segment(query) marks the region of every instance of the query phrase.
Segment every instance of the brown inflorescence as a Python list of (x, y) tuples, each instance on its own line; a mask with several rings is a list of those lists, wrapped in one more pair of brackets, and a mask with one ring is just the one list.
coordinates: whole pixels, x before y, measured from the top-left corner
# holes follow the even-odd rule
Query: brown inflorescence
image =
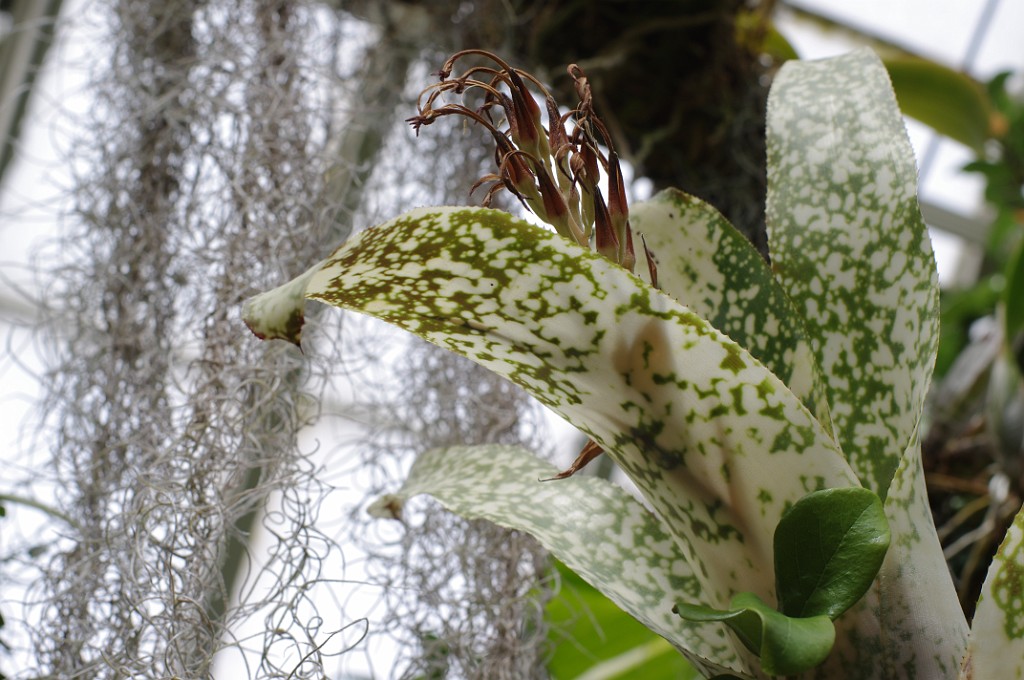
[[(581, 68), (574, 64), (567, 67), (579, 99), (577, 106), (564, 114), (546, 87), (531, 74), (514, 68), (490, 52), (476, 49), (459, 51), (447, 60), (439, 72), (439, 81), (422, 90), (418, 102), (418, 114), (407, 121), (417, 130), (447, 115), (463, 116), (487, 128), (495, 142), (496, 173), (484, 175), (470, 190), (491, 183), (482, 203), (489, 205), (494, 195), (506, 188), (522, 205), (565, 237), (598, 252), (632, 272), (636, 262), (624, 181), (619, 161), (607, 128), (594, 111), (589, 81)], [(473, 89), (483, 92), (483, 102), (474, 109), (463, 103), (445, 103), (444, 96), (450, 93), (464, 97)], [(453, 78), (455, 63), (466, 57), (481, 57), (497, 66), (475, 64)], [(544, 113), (529, 86), (536, 87), (545, 101)], [(656, 280), (654, 260), (646, 250), (649, 274)], [(495, 110), (501, 111), (500, 121), (495, 123)], [(602, 172), (608, 199), (602, 190)], [(571, 133), (565, 128), (571, 120)]]

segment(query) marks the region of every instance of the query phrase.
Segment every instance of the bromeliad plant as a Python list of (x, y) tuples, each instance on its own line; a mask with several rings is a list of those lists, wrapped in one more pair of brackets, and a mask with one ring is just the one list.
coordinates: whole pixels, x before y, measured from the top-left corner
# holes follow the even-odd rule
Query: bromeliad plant
[[(555, 232), (488, 208), (421, 208), (362, 232), (292, 282), (247, 301), (243, 316), (256, 335), (299, 343), (306, 297), (379, 317), (482, 364), (520, 385), (586, 433), (591, 441), (570, 469), (560, 473), (525, 450), (497, 445), (427, 451), (417, 460), (401, 490), (374, 505), (376, 514), (394, 515), (407, 497), (427, 492), (455, 512), (530, 532), (572, 569), (677, 648), (707, 677), (1003, 678), (1024, 672), (1024, 606), (1020, 599), (1024, 518), (1019, 516), (992, 568), (970, 639), (931, 520), (920, 460), (921, 415), (937, 344), (937, 282), (930, 244), (916, 204), (914, 161), (884, 69), (869, 51), (825, 61), (786, 64), (773, 85), (768, 114), (770, 267), (718, 211), (676, 190), (629, 207), (612, 141), (593, 110), (586, 76), (571, 67), (581, 103), (564, 114), (540, 84), (489, 54), (474, 52), (454, 55), (422, 99), (417, 128), (449, 115), (471, 117), (491, 132), (497, 147), (497, 167), (488, 196), (505, 187)], [(645, 504), (606, 481), (571, 474), (605, 451), (638, 486)], [(472, 53), (490, 61), (452, 78), (453, 66)], [(446, 102), (446, 95), (483, 92), (479, 108)], [(543, 110), (528, 85), (544, 94)]]

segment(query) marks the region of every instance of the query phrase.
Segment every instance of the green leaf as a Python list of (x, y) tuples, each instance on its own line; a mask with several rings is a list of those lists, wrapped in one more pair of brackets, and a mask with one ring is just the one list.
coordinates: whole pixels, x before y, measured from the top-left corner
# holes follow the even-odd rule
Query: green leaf
[(764, 260), (747, 238), (711, 206), (697, 198), (673, 189), (668, 189), (630, 208), (630, 223), (655, 255), (660, 288), (746, 349), (786, 384), (827, 430), (832, 431), (824, 385), (804, 329), (803, 321)]
[[(469, 358), (515, 382), (593, 438), (624, 469), (676, 537), (701, 581), (704, 602), (722, 607), (736, 591), (749, 590), (774, 598), (771, 538), (783, 511), (813, 489), (859, 484), (831, 437), (779, 378), (705, 320), (611, 262), (559, 236), (496, 210), (461, 208), (418, 209), (352, 238), (303, 280), (305, 296), (376, 316)], [(242, 312), (251, 327), (269, 337), (279, 328), (293, 341), (295, 282), (249, 301)]]
[(1004, 336), (1008, 345), (1012, 347), (1019, 334), (1024, 332), (1024, 239), (1022, 239), (1012, 259), (1007, 265), (1006, 274), (1006, 282), (1003, 292), (1003, 303), (1005, 311)]
[(737, 43), (752, 54), (763, 54), (768, 56), (776, 62), (799, 58), (795, 49), (785, 36), (779, 32), (774, 22), (768, 21), (763, 11), (757, 8), (749, 10), (740, 9), (735, 18)]
[(421, 494), (429, 494), (450, 510), (469, 519), (483, 519), (533, 535), (562, 562), (625, 611), (686, 654), (691, 663), (706, 672), (744, 671), (743, 661), (728, 637), (703, 635), (671, 614), (672, 602), (680, 598), (701, 599), (700, 586), (675, 542), (652, 512), (619, 487), (599, 478), (580, 476), (545, 483), (538, 480), (551, 478), (558, 470), (521, 448), (496, 445), (434, 449), (418, 457), (401, 489), (374, 502), (369, 511), (377, 517), (399, 517), (406, 499)]
[(985, 141), (990, 138), (991, 102), (983, 85), (964, 73), (923, 58), (903, 55), (884, 58), (884, 63), (889, 75), (901, 110), (907, 115), (929, 126), (939, 133), (957, 141), (978, 152), (983, 151)]
[(793, 675), (807, 671), (822, 663), (828, 655), (835, 641), (835, 629), (830, 618), (826, 616), (817, 616), (802, 618), (787, 616), (773, 609), (752, 593), (739, 593), (733, 599), (730, 610), (720, 611), (697, 605), (678, 604), (674, 610), (683, 618), (691, 621), (710, 622), (718, 621), (724, 623), (735, 632), (744, 645), (760, 657), (762, 670), (769, 675)]
[(799, 55), (796, 50), (786, 37), (780, 32), (775, 24), (771, 23), (768, 27), (762, 47), (764, 53), (768, 55), (777, 63), (792, 59), (798, 59)]
[(823, 615), (833, 620), (859, 600), (869, 588), (883, 562), (889, 544), (890, 534), (882, 503), (876, 494), (866, 489), (855, 488), (827, 489), (811, 493), (796, 503), (780, 522), (775, 534), (775, 566), (780, 611), (788, 616), (803, 617)]
[(702, 676), (671, 644), (626, 613), (600, 592), (558, 561), (556, 567), (560, 583), (556, 593), (545, 606), (545, 620), (548, 626), (551, 651), (546, 666), (551, 677), (566, 680), (582, 677), (609, 680), (626, 680), (639, 677), (649, 680), (695, 680)]
[(885, 498), (892, 476), (919, 421), (935, 357), (938, 334), (938, 285), (931, 247), (916, 201), (916, 172), (913, 155), (885, 69), (874, 54), (866, 50), (818, 62), (786, 62), (771, 89), (768, 111), (768, 183), (767, 222), (773, 269), (803, 317), (829, 393), (830, 409), (841, 446), (865, 486)]
[(993, 560), (982, 588), (971, 631), (967, 666), (974, 674), (964, 676), (975, 680), (1000, 680), (1024, 677), (1024, 509), (1016, 516)]

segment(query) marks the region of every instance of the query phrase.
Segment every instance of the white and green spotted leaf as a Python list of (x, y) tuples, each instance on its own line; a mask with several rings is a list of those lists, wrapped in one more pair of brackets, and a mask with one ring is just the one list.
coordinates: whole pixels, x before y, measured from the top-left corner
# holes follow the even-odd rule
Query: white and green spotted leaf
[(865, 485), (884, 498), (894, 473), (918, 423), (934, 361), (938, 335), (938, 291), (934, 259), (916, 199), (916, 172), (913, 155), (885, 69), (874, 54), (866, 50), (818, 62), (790, 62), (783, 66), (772, 87), (768, 110), (768, 237), (773, 269), (803, 317), (828, 390), (831, 414), (841, 446)]
[(630, 208), (630, 222), (656, 257), (659, 288), (696, 313), (748, 351), (784, 382), (830, 432), (832, 427), (824, 384), (796, 309), (762, 257), (747, 238), (713, 207), (697, 198), (674, 189), (668, 189)]
[(962, 677), (966, 680), (999, 680), (1024, 678), (1024, 510), (1020, 510), (1015, 518), (996, 554), (985, 580), (974, 618), (970, 635), (968, 664)]
[(955, 679), (967, 645), (967, 625), (934, 526), (927, 496), (918, 437), (915, 433), (893, 478), (884, 506), (891, 533), (891, 543), (880, 571), (867, 595), (837, 620), (837, 646), (825, 664), (817, 669), (814, 677), (824, 680), (840, 677), (851, 680), (859, 679), (912, 680), (927, 678), (935, 680)]
[[(701, 603), (722, 609), (736, 592), (747, 590), (773, 602), (772, 535), (784, 510), (811, 490), (860, 485), (830, 436), (779, 378), (704, 319), (611, 262), (560, 237), (498, 211), (466, 208), (418, 209), (362, 233), (338, 249), (306, 281), (306, 296), (386, 320), (471, 359), (520, 385), (593, 438), (624, 469), (677, 538), (702, 586)], [(294, 315), (277, 303), (274, 290), (247, 303), (244, 314), (254, 332), (270, 337)], [(274, 309), (277, 316), (264, 319), (262, 311)]]
[(469, 519), (482, 519), (531, 534), (566, 565), (651, 630), (664, 637), (707, 675), (729, 671), (746, 673), (748, 664), (758, 665), (723, 630), (712, 633), (680, 620), (671, 610), (676, 598), (700, 598), (700, 585), (675, 541), (656, 516), (621, 488), (601, 479), (579, 475), (563, 480), (544, 482), (559, 471), (522, 448), (494, 445), (434, 449), (419, 456), (400, 490), (377, 500), (369, 509), (377, 517), (397, 516), (408, 498), (428, 493), (452, 512)]

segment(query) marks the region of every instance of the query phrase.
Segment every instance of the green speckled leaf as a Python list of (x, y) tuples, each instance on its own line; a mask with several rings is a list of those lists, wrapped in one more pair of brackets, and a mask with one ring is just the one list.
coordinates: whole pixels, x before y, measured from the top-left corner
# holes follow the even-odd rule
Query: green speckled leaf
[[(306, 296), (382, 318), (473, 360), (520, 385), (593, 438), (625, 470), (676, 537), (702, 583), (702, 603), (722, 609), (736, 592), (747, 590), (773, 601), (772, 535), (783, 510), (807, 493), (820, 488), (860, 485), (831, 438), (783, 383), (748, 353), (688, 309), (597, 254), (500, 211), (464, 208), (418, 209), (360, 234), (341, 247), (308, 279)], [(247, 318), (261, 309), (281, 309), (265, 299), (271, 292), (246, 304)], [(262, 328), (276, 325), (249, 317), (250, 326)]]
[(1024, 509), (1016, 516), (997, 553), (986, 577), (972, 626), (969, 648), (973, 675), (966, 676), (974, 680), (1000, 680), (1024, 678)]
[(826, 394), (815, 359), (795, 308), (763, 259), (747, 238), (711, 206), (697, 198), (673, 189), (668, 189), (630, 208), (631, 224), (653, 252), (657, 263), (660, 288), (699, 315), (747, 350), (785, 383), (830, 432), (831, 426)]
[(837, 620), (837, 648), (814, 677), (825, 680), (841, 677), (845, 680), (874, 679), (897, 680), (940, 680), (957, 678), (958, 669), (966, 649), (967, 627), (934, 527), (921, 462), (920, 444), (915, 433), (895, 474), (884, 507), (891, 533), (890, 547), (875, 582), (864, 598)]
[(918, 422), (934, 362), (938, 333), (938, 289), (932, 249), (916, 201), (916, 172), (912, 151), (884, 68), (874, 54), (867, 50), (820, 62), (790, 62), (783, 66), (771, 90), (768, 113), (768, 192), (767, 219), (773, 268), (803, 317), (828, 389), (831, 413), (842, 448), (866, 486), (884, 498), (894, 472)]
[(743, 670), (744, 662), (737, 655), (737, 646), (723, 631), (713, 635), (681, 620), (671, 612), (676, 598), (700, 598), (700, 586), (678, 546), (651, 512), (620, 488), (604, 480), (582, 476), (542, 483), (559, 471), (522, 448), (494, 445), (434, 449), (419, 456), (400, 491), (378, 499), (369, 510), (378, 517), (396, 516), (406, 499), (421, 494), (430, 494), (450, 510), (466, 518), (486, 520), (531, 534), (558, 558), (628, 613), (676, 646), (694, 664), (708, 673)]

